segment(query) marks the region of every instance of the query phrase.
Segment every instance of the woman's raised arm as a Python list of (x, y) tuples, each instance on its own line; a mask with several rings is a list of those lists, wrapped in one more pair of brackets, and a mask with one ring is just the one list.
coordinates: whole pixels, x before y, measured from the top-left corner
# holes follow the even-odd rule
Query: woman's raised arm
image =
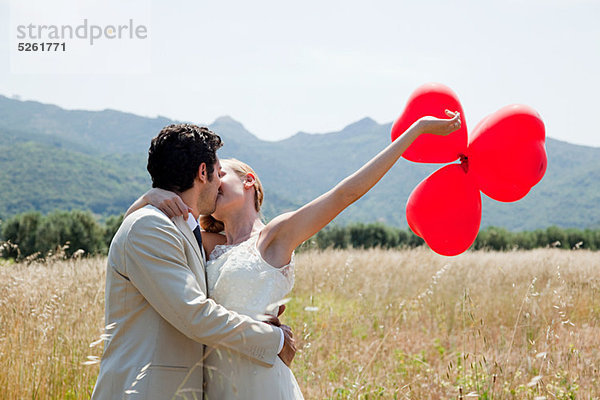
[(278, 267), (288, 263), (292, 253), (296, 247), (319, 231), (340, 213), (370, 190), (386, 173), (420, 134), (425, 133), (445, 136), (459, 129), (461, 125), (460, 114), (445, 110), (450, 119), (440, 119), (432, 117), (424, 117), (415, 122), (408, 130), (358, 170), (346, 178), (329, 191), (295, 211), (283, 214), (271, 220), (263, 230), (259, 239), (258, 248), (265, 260), (272, 265)]

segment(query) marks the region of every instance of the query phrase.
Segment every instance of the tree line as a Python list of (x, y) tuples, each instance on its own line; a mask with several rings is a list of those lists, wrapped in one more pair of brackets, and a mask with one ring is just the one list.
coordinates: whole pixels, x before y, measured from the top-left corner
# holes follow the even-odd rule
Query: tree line
[[(512, 232), (500, 227), (491, 226), (480, 231), (471, 249), (505, 251), (517, 249), (530, 250), (528, 249), (550, 247), (566, 249), (581, 249), (600, 250), (600, 229), (588, 229), (562, 228), (554, 226), (532, 231)], [(411, 248), (423, 245), (424, 241), (410, 230), (391, 227), (380, 223), (365, 224), (361, 223), (357, 223), (344, 226), (331, 226), (321, 231), (313, 237), (304, 247), (314, 247), (322, 249), (330, 247), (342, 249), (351, 247), (356, 248), (370, 248), (374, 247), (389, 248)]]
[[(16, 215), (5, 221), (0, 221), (0, 257), (20, 261), (24, 259), (41, 259), (61, 251), (68, 258), (78, 255), (106, 255), (112, 239), (123, 219), (123, 215), (109, 217), (101, 223), (90, 211), (73, 211), (56, 211), (46, 215), (36, 212), (28, 212)], [(497, 227), (488, 227), (480, 231), (471, 249), (496, 250), (501, 251), (550, 247), (566, 249), (581, 249), (600, 250), (600, 230), (563, 228), (554, 226), (533, 231), (513, 232)], [(364, 224), (355, 223), (345, 226), (330, 226), (321, 231), (303, 245), (300, 250), (312, 248), (324, 249), (329, 248), (341, 249), (350, 248), (412, 248), (424, 245), (424, 241), (409, 230), (396, 228), (379, 223)]]
[(55, 211), (44, 216), (39, 212), (28, 212), (16, 215), (0, 224), (0, 257), (20, 261), (27, 258), (34, 259), (45, 258), (58, 252), (63, 252), (66, 258), (72, 258), (75, 254), (94, 255), (107, 254), (112, 239), (123, 219), (122, 215), (109, 217), (101, 224), (90, 211), (74, 210), (72, 211)]

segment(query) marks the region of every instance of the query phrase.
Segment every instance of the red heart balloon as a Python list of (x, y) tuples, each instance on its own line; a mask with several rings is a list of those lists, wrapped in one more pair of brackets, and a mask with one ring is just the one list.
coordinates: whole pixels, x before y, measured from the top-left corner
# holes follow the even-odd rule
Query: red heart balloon
[(391, 132), (392, 141), (403, 134), (415, 121), (424, 116), (432, 116), (440, 118), (449, 118), (445, 113), (446, 109), (460, 112), (462, 124), (460, 129), (447, 136), (441, 136), (428, 134), (422, 135), (415, 140), (402, 156), (406, 159), (414, 162), (441, 163), (456, 161), (461, 154), (465, 153), (467, 146), (467, 130), (464, 112), (456, 94), (449, 87), (436, 83), (428, 83), (417, 88), (410, 96), (403, 113), (394, 123)]
[(432, 250), (441, 255), (450, 256), (458, 255), (468, 249), (474, 241), (479, 229), (481, 218), (481, 194), (472, 179), (459, 164), (450, 164), (438, 170), (425, 179), (412, 191), (407, 202), (406, 211), (407, 220), (410, 227), (418, 236), (422, 237)]
[(539, 182), (545, 173), (547, 162), (545, 147), (545, 130), (543, 122), (537, 112), (530, 107), (522, 105), (510, 105), (501, 109), (487, 117), (478, 125), (470, 136), (467, 152), (469, 173), (473, 177), (481, 191), (497, 201), (510, 202), (518, 200), (525, 196), (535, 184)]

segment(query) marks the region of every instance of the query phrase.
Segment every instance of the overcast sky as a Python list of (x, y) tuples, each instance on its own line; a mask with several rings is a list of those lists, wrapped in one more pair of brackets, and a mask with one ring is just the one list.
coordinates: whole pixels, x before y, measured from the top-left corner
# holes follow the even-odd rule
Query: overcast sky
[[(526, 103), (539, 111), (545, 121), (548, 136), (574, 143), (600, 147), (598, 116), (600, 105), (600, 0), (442, 1), (266, 1), (39, 0), (0, 0), (1, 25), (0, 94), (56, 104), (64, 108), (98, 110), (110, 108), (147, 116), (163, 115), (175, 119), (208, 124), (221, 115), (231, 116), (260, 138), (277, 141), (300, 131), (319, 133), (335, 131), (368, 115), (382, 124), (394, 120), (402, 111), (409, 93), (424, 82), (440, 82), (452, 87), (462, 101), (467, 125), (472, 128), (482, 117), (509, 103)], [(52, 24), (79, 24), (84, 20), (101, 25), (126, 23), (130, 20), (148, 27), (148, 36), (145, 40), (100, 41), (92, 47), (82, 41), (70, 47), (71, 52), (52, 55), (28, 69), (27, 60), (17, 53), (15, 23)]]

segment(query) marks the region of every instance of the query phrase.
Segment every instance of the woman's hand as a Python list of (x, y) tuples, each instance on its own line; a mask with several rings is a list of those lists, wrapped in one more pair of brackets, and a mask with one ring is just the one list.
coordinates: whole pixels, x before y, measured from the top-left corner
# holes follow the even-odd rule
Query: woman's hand
[(434, 134), (435, 135), (446, 136), (455, 131), (461, 128), (460, 112), (452, 112), (448, 110), (445, 110), (446, 114), (452, 119), (442, 119), (430, 116), (426, 116), (419, 119), (417, 123), (422, 133)]
[(176, 216), (182, 216), (187, 219), (190, 209), (176, 193), (158, 188), (153, 188), (144, 194), (143, 198), (145, 199), (147, 203), (152, 205), (159, 209), (170, 218), (174, 218)]

